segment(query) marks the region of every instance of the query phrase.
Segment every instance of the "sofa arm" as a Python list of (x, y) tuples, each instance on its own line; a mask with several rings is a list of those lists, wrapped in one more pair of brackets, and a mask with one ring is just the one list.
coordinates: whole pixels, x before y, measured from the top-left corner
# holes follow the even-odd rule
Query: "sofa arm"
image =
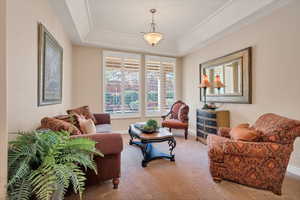
[(79, 138), (81, 137), (88, 138), (97, 142), (96, 147), (102, 154), (107, 155), (114, 154), (118, 154), (122, 152), (123, 148), (123, 142), (122, 138), (120, 134), (108, 133), (93, 133), (95, 134), (90, 134), (74, 135), (70, 137), (73, 138)]
[(218, 131), (218, 135), (223, 137), (230, 138), (230, 134), (229, 133), (231, 130), (231, 128), (224, 127), (220, 127)]
[(223, 145), (223, 150), (225, 154), (242, 155), (240, 156), (257, 157), (262, 158), (271, 157), (275, 158), (279, 157), (282, 158), (288, 158), (293, 150), (293, 145), (291, 144), (286, 144), (284, 145), (276, 143), (264, 142), (250, 142), (238, 141), (228, 140), (230, 141), (226, 141)]
[(96, 125), (103, 124), (111, 124), (110, 114), (106, 113), (95, 113), (94, 116), (96, 120), (97, 124), (96, 122)]

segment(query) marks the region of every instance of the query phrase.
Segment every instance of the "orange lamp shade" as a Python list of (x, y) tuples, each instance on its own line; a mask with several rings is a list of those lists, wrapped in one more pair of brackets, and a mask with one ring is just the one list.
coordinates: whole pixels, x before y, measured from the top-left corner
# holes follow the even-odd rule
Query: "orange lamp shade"
[(211, 86), (210, 81), (209, 83), (208, 76), (207, 75), (203, 75), (202, 80), (200, 86), (202, 88), (206, 88)]
[(222, 83), (222, 82), (219, 75), (216, 75), (215, 79), (214, 83), (215, 81), (215, 87), (218, 88), (222, 88), (226, 86)]

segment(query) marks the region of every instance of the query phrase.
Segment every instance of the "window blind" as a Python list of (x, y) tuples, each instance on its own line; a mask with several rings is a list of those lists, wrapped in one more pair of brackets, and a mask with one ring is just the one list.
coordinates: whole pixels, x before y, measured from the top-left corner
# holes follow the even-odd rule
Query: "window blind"
[(146, 56), (145, 66), (145, 72), (146, 78), (145, 76), (146, 86), (146, 115), (153, 115), (160, 114), (171, 107), (175, 100), (175, 67), (176, 59), (163, 57), (153, 56)]
[(116, 115), (136, 115), (140, 113), (140, 78), (141, 62), (140, 55), (136, 54), (131, 54), (119, 52), (104, 52), (104, 89), (104, 111)]

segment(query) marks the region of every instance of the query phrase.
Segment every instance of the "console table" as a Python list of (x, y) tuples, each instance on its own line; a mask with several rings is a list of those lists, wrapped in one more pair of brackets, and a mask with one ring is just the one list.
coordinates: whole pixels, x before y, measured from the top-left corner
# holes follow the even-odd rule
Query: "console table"
[(217, 134), (219, 126), (220, 127), (230, 127), (230, 115), (229, 111), (225, 110), (218, 110), (216, 111), (207, 109), (197, 109), (196, 113), (197, 125), (197, 131), (196, 129), (197, 135), (196, 140), (206, 144), (206, 139), (208, 134)]

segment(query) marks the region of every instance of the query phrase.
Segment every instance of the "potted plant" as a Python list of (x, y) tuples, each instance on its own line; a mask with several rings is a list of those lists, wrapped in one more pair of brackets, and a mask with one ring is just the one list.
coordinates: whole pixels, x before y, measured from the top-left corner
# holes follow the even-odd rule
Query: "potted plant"
[(51, 131), (45, 131), (43, 132), (38, 132), (20, 133), (16, 140), (9, 143), (8, 160), (8, 196), (10, 200), (25, 200), (29, 199), (46, 200), (62, 200), (69, 187), (73, 189), (75, 193), (79, 193), (81, 199), (84, 189), (86, 179), (84, 170), (89, 169), (93, 169), (97, 174), (95, 164), (92, 157), (94, 155), (103, 155), (95, 149), (95, 143), (97, 142), (84, 138), (71, 139), (69, 133), (64, 131), (57, 132)]

